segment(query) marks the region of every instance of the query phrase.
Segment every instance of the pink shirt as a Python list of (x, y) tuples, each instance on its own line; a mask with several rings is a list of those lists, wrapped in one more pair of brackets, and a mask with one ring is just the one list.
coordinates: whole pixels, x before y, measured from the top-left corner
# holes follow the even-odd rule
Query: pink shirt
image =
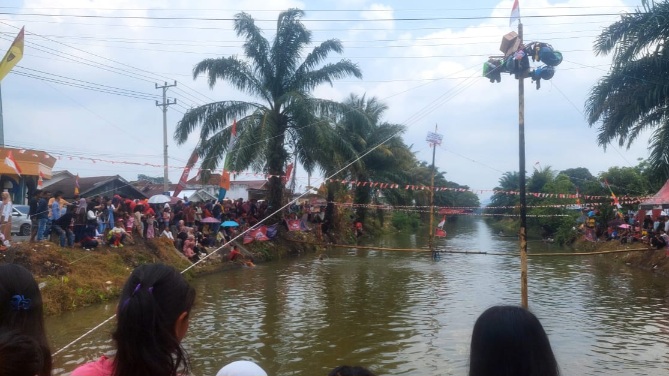
[(111, 376), (113, 372), (113, 361), (105, 356), (104, 355), (96, 361), (88, 363), (81, 366), (72, 371), (71, 376)]

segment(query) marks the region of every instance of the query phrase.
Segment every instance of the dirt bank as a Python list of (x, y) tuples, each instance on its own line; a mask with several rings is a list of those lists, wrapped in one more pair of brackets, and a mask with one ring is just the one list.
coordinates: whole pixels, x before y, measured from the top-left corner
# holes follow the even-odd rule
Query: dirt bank
[[(21, 242), (13, 244), (11, 248), (0, 254), (0, 263), (14, 263), (22, 265), (31, 271), (40, 285), (46, 313), (51, 315), (110, 300), (118, 297), (123, 284), (133, 269), (140, 264), (159, 262), (174, 266), (178, 270), (183, 270), (192, 264), (166, 239), (154, 239), (149, 241), (139, 240), (135, 245), (127, 245), (122, 248), (112, 248), (101, 246), (92, 251), (86, 251), (79, 247), (71, 248), (61, 248), (56, 244), (48, 242), (33, 243)], [(251, 255), (256, 263), (317, 251), (316, 247), (300, 243), (292, 243), (290, 239), (316, 241), (310, 233), (282, 233), (277, 240), (269, 242), (253, 243), (242, 246), (247, 254)], [(226, 247), (213, 255), (187, 273), (187, 278), (192, 278), (203, 273), (210, 273), (242, 266), (228, 262), (225, 256), (228, 251)]]

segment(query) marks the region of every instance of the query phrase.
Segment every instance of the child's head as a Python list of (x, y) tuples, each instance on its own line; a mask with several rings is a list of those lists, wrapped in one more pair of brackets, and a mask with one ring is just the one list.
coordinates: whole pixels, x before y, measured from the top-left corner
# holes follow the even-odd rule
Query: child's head
[(195, 291), (175, 269), (163, 264), (145, 264), (135, 269), (124, 286), (117, 311), (117, 327), (112, 336), (117, 346), (117, 353), (114, 361), (115, 375), (133, 376), (146, 375), (165, 375), (175, 376), (179, 372), (188, 373), (189, 365), (185, 352), (180, 343), (188, 328), (189, 315), (195, 299)]
[(351, 366), (343, 365), (345, 366), (340, 366), (333, 369), (327, 376), (374, 376), (376, 375), (364, 367), (358, 366)]
[(33, 376), (38, 375), (42, 372), (44, 364), (44, 354), (38, 342), (33, 337), (14, 331), (0, 333), (0, 376)]
[(476, 322), (473, 329), (470, 352), (470, 365), (469, 376), (531, 376), (535, 375), (554, 376), (559, 376), (559, 369), (547, 336), (541, 324), (534, 314), (523, 308), (515, 306), (494, 306), (483, 312)]
[(0, 334), (14, 330), (20, 334), (28, 336), (37, 342), (41, 350), (43, 362), (39, 375), (45, 376), (50, 374), (52, 365), (50, 351), (46, 337), (43, 316), (42, 298), (38, 286), (31, 273), (22, 266), (15, 264), (2, 264), (0, 268)]
[(249, 361), (236, 361), (226, 365), (217, 372), (216, 376), (267, 376), (267, 373), (259, 366), (253, 362)]

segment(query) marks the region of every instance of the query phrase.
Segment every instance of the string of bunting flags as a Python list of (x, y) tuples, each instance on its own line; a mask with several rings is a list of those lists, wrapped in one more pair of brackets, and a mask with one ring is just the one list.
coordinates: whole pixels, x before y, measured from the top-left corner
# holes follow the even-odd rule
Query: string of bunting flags
[[(390, 208), (399, 208), (397, 209), (412, 208), (421, 209), (426, 208), (430, 208), (430, 206), (411, 205), (398, 205), (376, 204), (358, 204), (352, 203), (330, 202), (334, 205), (356, 208), (383, 209)], [(534, 205), (527, 205), (526, 208), (551, 208), (574, 209), (578, 207), (590, 207), (603, 206), (612, 203), (610, 202), (592, 202), (585, 205), (568, 204)], [(496, 206), (484, 207), (474, 206), (468, 207), (464, 206), (460, 207), (450, 206), (435, 206), (435, 210), (478, 210), (480, 209), (484, 210), (507, 209), (518, 209), (521, 207), (517, 205), (515, 206)], [(639, 201), (635, 201), (631, 204), (639, 203)]]
[[(478, 213), (471, 211), (458, 211), (454, 210), (445, 214), (452, 215), (479, 216), (484, 217), (518, 217), (518, 214), (507, 214), (485, 213)], [(430, 210), (420, 209), (399, 208), (387, 207), (382, 208), (377, 208), (383, 210), (390, 210), (398, 212), (417, 213), (430, 213)], [(527, 217), (536, 218), (561, 217), (568, 217), (571, 215), (565, 214), (550, 214), (532, 215), (528, 214)]]
[[(372, 188), (383, 189), (400, 189), (416, 191), (430, 191), (432, 187), (424, 185), (402, 184), (387, 182), (362, 181), (342, 179), (328, 179), (332, 183), (340, 183), (349, 187), (368, 186)], [(89, 161), (93, 163), (108, 163), (116, 165), (129, 165), (159, 168), (163, 168), (164, 164), (160, 164), (145, 162), (139, 162), (86, 157), (69, 155), (63, 153), (51, 152), (57, 160), (72, 160)], [(527, 195), (537, 198), (580, 199), (588, 200), (611, 199), (610, 195), (588, 195), (568, 193), (557, 193), (527, 192)], [(454, 192), (470, 192), (476, 194), (486, 194), (484, 193), (515, 195), (519, 195), (520, 191), (508, 191), (492, 189), (482, 189), (460, 188), (434, 186), (435, 192), (451, 191)], [(275, 177), (282, 178), (286, 176), (251, 172), (235, 171), (229, 171), (230, 174), (236, 176), (243, 176), (267, 179)], [(615, 197), (622, 204), (635, 204), (648, 198), (645, 196), (636, 197), (630, 196)], [(203, 171), (216, 172), (214, 170), (198, 168), (197, 175), (200, 175)], [(170, 166), (171, 169), (183, 169), (187, 166)], [(28, 150), (22, 149), (19, 153), (26, 153)], [(50, 158), (49, 153), (44, 156)], [(37, 157), (37, 153), (32, 155)]]

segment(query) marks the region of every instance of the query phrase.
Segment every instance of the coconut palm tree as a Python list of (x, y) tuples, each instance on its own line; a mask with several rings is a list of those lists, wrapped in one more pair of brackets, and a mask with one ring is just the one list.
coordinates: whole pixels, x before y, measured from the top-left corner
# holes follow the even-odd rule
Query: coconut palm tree
[[(241, 12), (235, 16), (234, 27), (237, 35), (245, 39), (244, 48), (245, 59), (234, 56), (203, 60), (195, 66), (193, 73), (194, 79), (203, 74), (207, 75), (209, 84), (212, 89), (219, 80), (225, 81), (243, 93), (255, 97), (257, 101), (226, 100), (207, 104), (187, 111), (177, 126), (174, 137), (178, 144), (183, 144), (199, 126), (200, 146), (198, 152), (203, 158), (202, 167), (205, 171), (215, 169), (228, 152), (227, 164), (229, 169), (240, 171), (248, 168), (269, 174), (268, 204), (273, 210), (281, 206), (283, 195), (283, 184), (281, 179), (289, 156), (294, 153), (307, 171), (312, 171), (318, 162), (312, 155), (316, 148), (327, 148), (334, 127), (329, 119), (347, 110), (344, 105), (333, 101), (315, 98), (310, 94), (320, 84), (332, 84), (334, 80), (351, 76), (362, 78), (361, 72), (356, 64), (344, 59), (334, 63), (323, 63), (331, 53), (341, 53), (343, 49), (341, 42), (332, 38), (321, 43), (303, 57), (303, 52), (311, 42), (311, 33), (301, 22), (304, 12), (298, 9), (290, 9), (280, 14), (277, 22), (276, 35), (270, 44), (249, 14)], [(237, 118), (237, 140), (232, 146), (230, 125)]]
[(634, 12), (622, 15), (620, 20), (605, 28), (595, 42), (594, 48), (596, 55), (606, 55), (612, 53), (613, 60), (609, 73), (594, 86), (586, 103), (587, 118), (590, 125), (599, 124), (598, 143), (605, 148), (609, 143), (617, 141), (620, 146), (630, 146), (644, 130), (654, 129), (650, 142), (650, 154), (649, 163), (656, 173), (663, 174), (665, 180), (669, 175), (669, 74), (669, 54), (667, 42), (669, 38), (669, 1), (656, 2), (644, 0), (642, 7)]

